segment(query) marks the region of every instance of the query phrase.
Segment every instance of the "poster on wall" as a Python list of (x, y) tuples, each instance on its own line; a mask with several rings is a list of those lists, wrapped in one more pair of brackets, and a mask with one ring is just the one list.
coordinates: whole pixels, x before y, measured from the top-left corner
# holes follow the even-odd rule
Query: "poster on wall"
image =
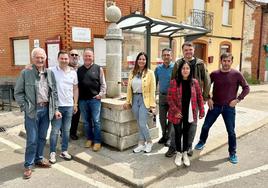
[(77, 42), (91, 42), (91, 30), (90, 28), (76, 27), (72, 27), (72, 41)]
[(47, 44), (47, 49), (48, 59), (47, 57), (48, 61), (48, 67), (53, 67), (57, 65), (58, 65), (57, 56), (57, 55), (60, 50), (60, 45), (56, 43), (57, 44)]

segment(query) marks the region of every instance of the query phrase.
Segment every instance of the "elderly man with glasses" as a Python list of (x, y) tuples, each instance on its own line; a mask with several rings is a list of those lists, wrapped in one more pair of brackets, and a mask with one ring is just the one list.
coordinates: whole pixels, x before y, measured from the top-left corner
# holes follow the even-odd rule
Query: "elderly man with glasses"
[(55, 116), (56, 120), (57, 119), (61, 118), (61, 114), (58, 110), (58, 96), (57, 92), (55, 76), (51, 70), (45, 68), (45, 64), (47, 56), (44, 49), (40, 48), (34, 48), (31, 54), (32, 59), (32, 63), (31, 68), (27, 68), (22, 71), (17, 81), (15, 88), (14, 94), (15, 98), (21, 109), (25, 114), (26, 145), (25, 157), (24, 168), (25, 166), (24, 175), (24, 179), (29, 179), (32, 174), (32, 168), (34, 164), (36, 167), (47, 168), (51, 167), (50, 163), (44, 159), (43, 154), (46, 141), (47, 132), (49, 125), (50, 120)]

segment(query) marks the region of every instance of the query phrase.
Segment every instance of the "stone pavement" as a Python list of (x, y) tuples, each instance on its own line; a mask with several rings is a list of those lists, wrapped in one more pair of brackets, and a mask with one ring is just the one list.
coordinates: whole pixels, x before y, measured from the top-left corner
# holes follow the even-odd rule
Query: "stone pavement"
[[(121, 152), (109, 147), (105, 146), (98, 152), (93, 152), (92, 150), (84, 148), (85, 139), (80, 139), (77, 141), (71, 141), (69, 151), (74, 156), (74, 160), (95, 168), (108, 175), (131, 186), (138, 187), (144, 187), (156, 181), (160, 178), (166, 176), (179, 169), (174, 165), (174, 158), (166, 158), (164, 155), (168, 148), (161, 145), (157, 144), (158, 139), (154, 140), (155, 144), (154, 144), (152, 152), (147, 154), (143, 153), (133, 154), (131, 148), (125, 151)], [(259, 110), (254, 100), (254, 93), (268, 93), (268, 86), (266, 83), (265, 85), (251, 86), (251, 93), (248, 100), (246, 99), (239, 104), (237, 108), (236, 125), (236, 129), (237, 137), (240, 137), (263, 126), (268, 123), (268, 115), (267, 110)], [(227, 142), (227, 133), (222, 119), (220, 116), (211, 129), (209, 137), (206, 146), (201, 152), (195, 151), (193, 156), (190, 159), (193, 160), (226, 144)], [(198, 140), (203, 119), (199, 121), (194, 146)], [(228, 150), (226, 145), (226, 157), (228, 157)], [(6, 115), (4, 118), (6, 122), (10, 121), (8, 120)], [(1, 115), (0, 126), (1, 126), (3, 119)], [(15, 117), (11, 115), (10, 122)], [(267, 103), (268, 99), (263, 101)], [(262, 100), (261, 98), (256, 100)], [(241, 107), (246, 106), (248, 107)]]

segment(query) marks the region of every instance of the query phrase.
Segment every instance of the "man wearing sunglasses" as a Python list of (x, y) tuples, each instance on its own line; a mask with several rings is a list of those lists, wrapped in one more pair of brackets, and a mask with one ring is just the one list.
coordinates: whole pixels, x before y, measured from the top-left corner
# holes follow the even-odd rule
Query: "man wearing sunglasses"
[(70, 54), (70, 55), (69, 59), (70, 57), (69, 66), (74, 68), (76, 71), (79, 67), (79, 61), (80, 57), (78, 51), (74, 49), (72, 50), (71, 50), (69, 54)]
[[(80, 118), (80, 111), (78, 107), (78, 111), (74, 114), (73, 113), (72, 119), (70, 131), (70, 138), (73, 140), (78, 140), (77, 131), (78, 126)], [(74, 49), (70, 51), (69, 56), (69, 66), (73, 68), (77, 71), (77, 70), (79, 67), (79, 61), (80, 57), (77, 50)]]

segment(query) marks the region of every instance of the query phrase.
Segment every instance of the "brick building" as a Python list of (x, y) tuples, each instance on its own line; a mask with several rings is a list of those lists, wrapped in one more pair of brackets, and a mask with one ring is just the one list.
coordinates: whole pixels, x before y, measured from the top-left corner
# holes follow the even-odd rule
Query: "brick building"
[[(48, 61), (55, 56), (56, 52), (60, 49), (69, 49), (73, 48), (78, 49), (81, 53), (84, 48), (89, 47), (98, 47), (100, 54), (105, 42), (103, 38), (106, 32), (106, 29), (109, 24), (105, 19), (105, 6), (111, 2), (111, 0), (86, 0), (82, 1), (76, 0), (33, 0), (15, 1), (1, 1), (0, 8), (0, 62), (1, 66), (0, 71), (0, 81), (14, 81), (23, 67), (30, 62), (30, 53), (34, 46), (39, 46), (46, 49), (48, 53)], [(130, 1), (118, 0), (114, 0), (113, 2), (120, 8), (123, 16), (136, 11), (143, 12), (144, 2), (143, 0), (134, 0)], [(83, 38), (84, 42), (76, 42), (80, 40), (74, 39), (73, 31), (79, 31), (76, 35), (80, 35), (79, 32), (89, 37)]]
[(266, 4), (265, 1), (259, 1), (248, 1), (248, 4), (246, 4), (245, 9), (244, 27), (243, 38), (242, 62), (241, 69), (242, 67), (242, 72), (250, 77), (254, 80), (262, 81), (268, 81), (268, 51), (265, 51), (265, 47), (268, 43), (268, 0)]

